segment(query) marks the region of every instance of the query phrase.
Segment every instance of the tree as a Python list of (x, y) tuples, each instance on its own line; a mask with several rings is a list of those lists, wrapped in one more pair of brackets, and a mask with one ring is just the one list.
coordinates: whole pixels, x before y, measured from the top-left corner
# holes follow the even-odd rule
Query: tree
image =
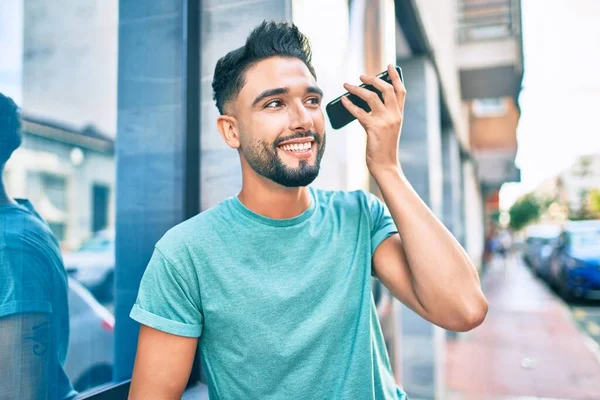
[(579, 158), (579, 159), (574, 169), (573, 174), (576, 176), (584, 178), (590, 176), (593, 172), (593, 159), (589, 156), (583, 156)]
[(587, 205), (588, 201), (588, 190), (582, 189), (579, 193), (579, 200), (578, 207), (569, 207), (569, 220), (586, 220), (591, 218), (589, 210)]
[(548, 202), (537, 198), (534, 194), (530, 193), (517, 200), (509, 210), (510, 221), (509, 224), (510, 228), (514, 231), (518, 231), (522, 229), (530, 223), (536, 221), (548, 206)]
[(597, 189), (591, 189), (588, 193), (588, 200), (589, 208), (592, 214), (596, 217), (600, 216), (600, 189), (595, 188)]

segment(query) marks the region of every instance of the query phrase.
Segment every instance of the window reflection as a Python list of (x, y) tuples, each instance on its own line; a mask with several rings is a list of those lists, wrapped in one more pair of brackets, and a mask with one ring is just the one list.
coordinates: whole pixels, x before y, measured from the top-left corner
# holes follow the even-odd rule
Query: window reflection
[(0, 4), (0, 55), (0, 163), (2, 183), (0, 193), (0, 399), (68, 399), (85, 390), (112, 381), (114, 366), (114, 213), (115, 174), (114, 147), (116, 132), (118, 4), (116, 0), (85, 0), (74, 2), (17, 1)]

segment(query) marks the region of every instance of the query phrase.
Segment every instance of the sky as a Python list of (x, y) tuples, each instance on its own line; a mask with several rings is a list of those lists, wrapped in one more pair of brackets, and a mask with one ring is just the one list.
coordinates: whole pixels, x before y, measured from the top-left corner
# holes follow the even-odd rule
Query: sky
[(517, 130), (518, 150), (516, 162), (522, 173), (521, 183), (504, 184), (500, 194), (501, 208), (508, 208), (519, 195), (532, 190), (544, 180), (557, 174), (572, 164), (578, 156), (588, 154), (600, 154), (600, 0), (522, 0), (524, 67), (523, 89), (520, 96), (521, 116)]

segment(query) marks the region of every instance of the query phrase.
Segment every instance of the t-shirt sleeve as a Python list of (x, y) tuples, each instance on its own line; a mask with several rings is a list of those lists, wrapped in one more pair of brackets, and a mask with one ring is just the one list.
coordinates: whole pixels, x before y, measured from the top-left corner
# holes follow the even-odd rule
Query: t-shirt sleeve
[(34, 313), (52, 313), (51, 293), (48, 286), (51, 279), (49, 274), (50, 266), (39, 257), (31, 252), (20, 249), (1, 247), (0, 252), (0, 318), (15, 314)]
[(398, 231), (386, 205), (376, 196), (370, 193), (366, 193), (371, 223), (371, 247), (372, 255), (374, 254), (377, 248), (385, 239), (398, 232)]
[(130, 317), (139, 323), (161, 331), (180, 336), (191, 337), (197, 337), (201, 336), (203, 325), (203, 317), (200, 300), (200, 291), (197, 277), (189, 276), (185, 266), (175, 265), (168, 260), (160, 249), (156, 247), (142, 278), (136, 302), (131, 311)]

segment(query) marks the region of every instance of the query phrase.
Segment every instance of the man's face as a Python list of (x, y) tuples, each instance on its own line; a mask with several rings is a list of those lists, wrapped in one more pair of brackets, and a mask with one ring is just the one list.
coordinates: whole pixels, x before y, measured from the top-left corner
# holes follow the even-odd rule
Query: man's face
[(247, 71), (244, 85), (233, 105), (239, 129), (240, 139), (240, 153), (255, 172), (281, 185), (288, 187), (307, 186), (317, 177), (325, 147), (324, 117), (321, 107), (322, 94), (309, 70), (303, 62), (294, 58), (273, 57), (260, 62)]

